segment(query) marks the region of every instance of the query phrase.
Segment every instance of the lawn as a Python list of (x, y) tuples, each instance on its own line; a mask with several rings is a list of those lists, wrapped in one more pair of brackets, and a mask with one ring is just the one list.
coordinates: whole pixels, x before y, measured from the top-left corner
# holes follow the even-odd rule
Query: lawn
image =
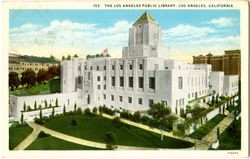
[(100, 149), (77, 144), (70, 142), (59, 139), (55, 137), (49, 136), (50, 137), (38, 138), (27, 147), (26, 150), (100, 150)]
[(234, 120), (226, 130), (219, 136), (219, 140), (220, 144), (218, 150), (240, 150), (241, 148), (241, 118), (238, 120)]
[(34, 86), (30, 88), (22, 87), (18, 88), (13, 91), (10, 91), (10, 94), (18, 96), (24, 96), (33, 95), (44, 94), (48, 94), (58, 92), (60, 92), (60, 79), (54, 79), (50, 81), (45, 84), (37, 84)]
[(199, 128), (194, 132), (190, 135), (190, 137), (201, 140), (204, 136), (208, 134), (213, 128), (225, 118), (225, 115), (219, 114), (217, 115), (212, 119), (205, 124)]
[(27, 125), (15, 125), (17, 124), (14, 125), (9, 128), (9, 149), (11, 150), (13, 149), (27, 137), (33, 130), (32, 128)]
[[(91, 116), (82, 115), (80, 116), (65, 116), (50, 120), (44, 125), (47, 127), (54, 130), (70, 135), (84, 139), (99, 142), (103, 142), (104, 135), (108, 132), (113, 132), (115, 135), (117, 145), (122, 145), (142, 147), (163, 148), (185, 148), (193, 146), (193, 143), (187, 142), (173, 138), (168, 137), (164, 137), (163, 141), (160, 140), (160, 134), (149, 132), (139, 128), (124, 124), (121, 128), (116, 128), (112, 121), (112, 120), (99, 116), (95, 115)], [(77, 126), (72, 126), (71, 123), (72, 119), (76, 119), (77, 123)]]

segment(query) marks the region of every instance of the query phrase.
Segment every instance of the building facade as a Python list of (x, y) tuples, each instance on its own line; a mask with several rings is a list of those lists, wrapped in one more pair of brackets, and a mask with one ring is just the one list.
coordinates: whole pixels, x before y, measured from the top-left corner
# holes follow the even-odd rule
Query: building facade
[(44, 57), (28, 56), (27, 55), (23, 56), (17, 54), (9, 53), (9, 72), (15, 72), (21, 75), (21, 73), (27, 70), (27, 69), (31, 69), (35, 71), (36, 73), (41, 69), (47, 70), (50, 67), (54, 66), (58, 66), (59, 65), (59, 61), (57, 61), (53, 58)]
[[(162, 33), (160, 27), (151, 15), (145, 12), (132, 26), (129, 30), (129, 37), (128, 46), (124, 47), (122, 53), (122, 58), (101, 57), (88, 59), (78, 58), (74, 58), (70, 60), (61, 61), (61, 93), (57, 94), (35, 96), (23, 97), (10, 96), (14, 100), (10, 102), (12, 111), (10, 117), (14, 116), (15, 119), (20, 120), (20, 112), (23, 108), (24, 102), (27, 100), (26, 104), (32, 105), (36, 101), (43, 105), (44, 100), (55, 102), (57, 97), (60, 106), (65, 105), (68, 110), (73, 110), (75, 104), (83, 109), (97, 107), (104, 105), (121, 110), (139, 111), (144, 112), (148, 110), (151, 104), (159, 102), (171, 107), (173, 113), (180, 114), (181, 109), (185, 110), (187, 105), (192, 101), (198, 98), (205, 97), (202, 102), (206, 102), (213, 95), (217, 94), (230, 96), (233, 93), (237, 92), (237, 75), (232, 77), (231, 75), (225, 76), (223, 72), (212, 72), (211, 64), (191, 64), (181, 61), (169, 59), (169, 49), (163, 45), (162, 38)], [(235, 85), (234, 89), (228, 88)]]
[(239, 50), (226, 50), (224, 55), (214, 56), (210, 53), (204, 56), (202, 55), (197, 56), (193, 56), (193, 64), (211, 64), (212, 66), (212, 71), (223, 71), (225, 75), (239, 75), (240, 77), (241, 71), (241, 54), (240, 56), (241, 51)]

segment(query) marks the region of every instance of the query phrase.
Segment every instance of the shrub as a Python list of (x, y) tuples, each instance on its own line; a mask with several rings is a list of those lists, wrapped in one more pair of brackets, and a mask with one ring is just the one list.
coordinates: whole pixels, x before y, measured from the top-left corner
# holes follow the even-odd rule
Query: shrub
[(58, 98), (56, 98), (55, 106), (57, 107), (58, 105)]
[(81, 108), (78, 107), (78, 108), (75, 113), (77, 115), (82, 115), (82, 111)]
[(51, 136), (51, 135), (46, 133), (43, 131), (42, 131), (38, 134), (38, 138), (43, 138)]
[(40, 125), (44, 125), (45, 123), (42, 119), (35, 117), (34, 120), (35, 123)]
[(149, 125), (151, 118), (146, 115), (143, 115), (141, 118), (141, 122), (146, 125)]
[(52, 106), (52, 104), (49, 104), (50, 109)]
[(109, 132), (110, 133), (106, 133), (104, 137), (104, 142), (106, 143), (106, 147), (108, 150), (112, 150), (116, 148), (117, 148), (116, 143), (115, 135), (114, 134)]
[(136, 122), (140, 122), (141, 120), (141, 113), (138, 111), (136, 111), (133, 116), (132, 120)]
[(166, 128), (170, 130), (174, 129), (173, 128), (173, 125), (174, 121), (175, 121), (179, 118), (173, 115), (169, 115), (167, 116), (166, 116), (165, 120)]
[(97, 113), (97, 107), (94, 107), (93, 109), (93, 113)]
[(186, 116), (183, 108), (181, 108), (180, 111), (180, 117), (185, 118)]
[(28, 104), (27, 109), (27, 111), (31, 111), (32, 110), (30, 106)]
[(112, 123), (115, 127), (119, 129), (120, 128), (122, 127), (123, 123), (121, 122), (119, 117), (115, 117), (112, 122)]
[(84, 114), (87, 115), (91, 115), (91, 112), (89, 108), (87, 108), (84, 110)]
[(72, 119), (71, 124), (72, 126), (76, 126), (77, 124), (77, 123), (76, 119)]

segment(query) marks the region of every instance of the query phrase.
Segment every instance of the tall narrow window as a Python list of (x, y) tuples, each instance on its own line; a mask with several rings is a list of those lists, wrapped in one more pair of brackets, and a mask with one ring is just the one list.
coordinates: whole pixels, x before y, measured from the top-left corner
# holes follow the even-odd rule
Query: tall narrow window
[(114, 95), (111, 95), (111, 100), (114, 101)]
[(133, 87), (133, 77), (129, 77), (129, 87)]
[(131, 63), (129, 66), (130, 71), (131, 70), (133, 69), (133, 65)]
[(178, 77), (178, 88), (181, 89), (183, 88), (183, 78), (182, 77)]
[(123, 87), (124, 85), (124, 77), (120, 77), (120, 87)]
[(115, 86), (115, 76), (112, 76), (111, 79), (111, 85), (114, 86)]
[(143, 77), (138, 77), (138, 86), (139, 88), (143, 88)]
[(149, 106), (151, 106), (154, 102), (152, 99), (149, 99)]
[(143, 68), (143, 64), (139, 64), (139, 69), (142, 70)]
[(142, 98), (138, 98), (138, 104), (142, 105)]
[(128, 97), (128, 103), (132, 103), (132, 97)]
[(155, 89), (155, 78), (153, 77), (149, 77), (149, 88), (151, 89)]
[(120, 65), (120, 70), (123, 70), (123, 65)]
[(100, 76), (97, 76), (97, 81), (100, 81)]

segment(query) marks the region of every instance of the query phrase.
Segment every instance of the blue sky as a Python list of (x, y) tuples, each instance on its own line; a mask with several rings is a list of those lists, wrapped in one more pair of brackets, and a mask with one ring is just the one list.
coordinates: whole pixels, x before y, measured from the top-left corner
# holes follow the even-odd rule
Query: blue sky
[[(96, 53), (100, 52), (105, 48), (109, 48), (109, 52), (115, 57), (121, 57), (122, 47), (127, 45), (128, 34), (128, 30), (131, 25), (145, 10), (11, 10), (9, 15), (10, 39), (10, 51), (22, 54), (34, 54), (46, 56), (52, 54), (57, 57), (64, 55), (76, 53), (83, 56), (89, 53)], [(147, 10), (156, 20), (162, 29), (164, 44), (171, 48), (171, 54), (173, 58), (180, 58), (190, 60), (191, 55), (204, 54), (210, 52), (217, 54), (223, 54), (224, 50), (231, 49), (240, 49), (240, 14), (239, 10)]]

